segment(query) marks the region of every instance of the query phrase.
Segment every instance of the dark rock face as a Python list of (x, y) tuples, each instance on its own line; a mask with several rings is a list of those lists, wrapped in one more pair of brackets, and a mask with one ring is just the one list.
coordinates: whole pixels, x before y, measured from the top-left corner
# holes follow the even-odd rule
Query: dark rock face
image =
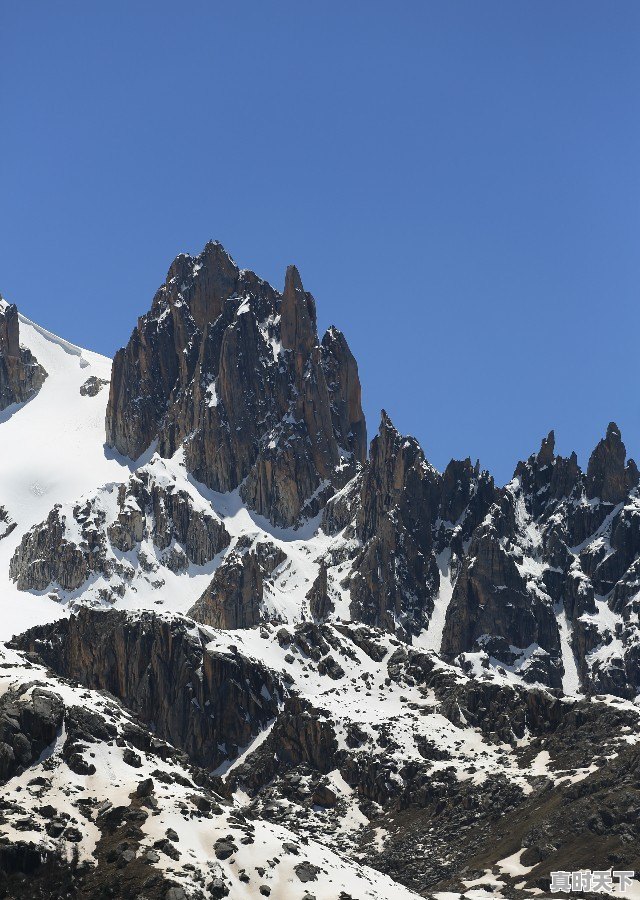
[(450, 658), (476, 651), (517, 669), (526, 679), (560, 687), (563, 670), (559, 617), (566, 614), (569, 646), (564, 652), (573, 658), (583, 687), (632, 697), (639, 685), (635, 646), (638, 634), (636, 601), (640, 542), (640, 509), (637, 489), (638, 473), (632, 459), (625, 464), (625, 450), (618, 428), (612, 422), (591, 457), (586, 475), (581, 471), (574, 453), (568, 459), (554, 454), (554, 432), (543, 441), (539, 452), (517, 466), (514, 480), (474, 532), (453, 593), (443, 637), (442, 652)]
[(442, 476), (442, 490), (438, 520), (441, 524), (436, 530), (436, 541), (438, 552), (450, 546), (453, 554), (461, 559), (465, 553), (465, 544), (470, 538), (474, 530), (483, 520), (490, 507), (501, 495), (488, 472), (480, 470), (479, 462), (472, 466), (471, 459), (460, 460), (451, 460)]
[(355, 556), (348, 584), (351, 598), (350, 612), (354, 620), (384, 628), (409, 640), (427, 626), (441, 581), (436, 555), (446, 549), (462, 556), (464, 544), (495, 498), (496, 493), (492, 479), (468, 461), (451, 461), (443, 477), (429, 464), (415, 439), (401, 436), (383, 410), (379, 432), (371, 443), (370, 456), (361, 474), (343, 491), (327, 504), (323, 516), (323, 527), (332, 534), (345, 529), (345, 537), (354, 537), (361, 547)]
[(316, 328), (315, 302), (304, 290), (297, 269), (289, 267), (282, 296), (252, 273), (239, 269), (218, 243), (209, 243), (197, 259), (181, 254), (170, 268), (166, 282), (156, 294), (150, 312), (141, 318), (126, 348), (115, 355), (106, 423), (107, 444), (136, 459), (156, 440), (159, 453), (170, 456), (182, 445), (188, 470), (214, 490), (229, 491), (243, 483), (243, 498), (258, 512), (280, 525), (290, 526), (320, 510), (323, 498), (350, 479), (365, 458), (366, 436), (356, 364), (341, 333), (332, 328), (320, 344)]
[(590, 457), (586, 478), (586, 494), (589, 499), (597, 497), (607, 503), (617, 504), (623, 501), (631, 489), (638, 485), (639, 479), (638, 469), (634, 461), (630, 459), (625, 467), (626, 450), (621, 438), (621, 434), (615, 423), (609, 423), (605, 438), (600, 441)]
[(364, 462), (367, 454), (367, 438), (366, 425), (361, 404), (361, 388), (356, 361), (343, 334), (332, 325), (322, 337), (322, 363), (330, 399), (330, 405), (335, 435), (339, 437), (346, 436), (348, 448), (359, 462)]
[(5, 507), (0, 506), (0, 540), (9, 535), (15, 528), (17, 523), (14, 522)]
[(265, 620), (262, 604), (264, 592), (264, 579), (271, 575), (278, 566), (285, 561), (286, 556), (280, 548), (270, 542), (259, 541), (254, 545), (250, 539), (241, 538), (219, 566), (208, 588), (189, 611), (188, 615), (196, 621), (212, 627), (228, 629), (251, 628)]
[(131, 550), (144, 538), (150, 538), (160, 550), (168, 549), (175, 540), (183, 547), (189, 561), (200, 566), (210, 561), (222, 550), (228, 546), (230, 538), (223, 524), (213, 515), (196, 509), (190, 496), (186, 491), (173, 489), (157, 482), (148, 472), (140, 471), (133, 475), (126, 484), (120, 486), (118, 494), (119, 511), (116, 520), (108, 527), (108, 536), (113, 545), (123, 551)]
[(327, 569), (325, 564), (321, 561), (319, 573), (307, 595), (307, 599), (309, 603), (309, 610), (313, 619), (317, 621), (322, 621), (326, 620), (335, 607), (329, 594), (328, 589)]
[(20, 695), (10, 690), (0, 698), (0, 784), (21, 772), (37, 759), (44, 749), (54, 741), (63, 722), (65, 706), (62, 700), (57, 694), (36, 686), (27, 701), (21, 699)]
[(130, 564), (118, 561), (112, 549), (122, 552), (136, 551), (141, 568), (156, 566), (146, 559), (140, 548), (141, 541), (150, 541), (160, 552), (159, 559), (173, 571), (184, 571), (190, 563), (201, 566), (209, 562), (229, 544), (230, 537), (221, 521), (212, 514), (195, 507), (192, 499), (187, 492), (158, 479), (148, 470), (140, 469), (118, 488), (116, 517), (109, 521), (104, 507), (98, 497), (67, 510), (58, 505), (50, 513), (46, 521), (32, 528), (23, 538), (11, 559), (10, 574), (20, 590), (43, 590), (56, 585), (67, 591), (76, 591), (93, 575), (98, 573), (124, 583), (132, 577), (133, 570)]
[(365, 547), (355, 565), (356, 573), (350, 581), (352, 618), (370, 625), (381, 624), (386, 630), (395, 630), (396, 621), (410, 634), (425, 626), (433, 607), (432, 598), (438, 584), (438, 572), (432, 552), (433, 542), (432, 527), (437, 517), (441, 491), (441, 476), (427, 463), (417, 442), (410, 438), (402, 438), (384, 412), (379, 432), (372, 442), (369, 462), (363, 471), (359, 511), (356, 521), (356, 534)]
[(13, 404), (26, 402), (38, 392), (47, 377), (47, 373), (28, 349), (20, 347), (18, 310), (14, 304), (5, 305), (0, 296), (0, 411)]
[(44, 522), (33, 528), (23, 538), (10, 563), (10, 577), (15, 581), (20, 590), (45, 590), (49, 584), (56, 583), (66, 590), (74, 591), (85, 582), (94, 563), (94, 556), (87, 545), (86, 553), (79, 547), (66, 539), (64, 518), (60, 507), (56, 505)]
[(249, 759), (238, 766), (234, 774), (234, 783), (242, 785), (253, 792), (265, 785), (278, 774), (305, 763), (320, 773), (326, 773), (336, 767), (338, 746), (333, 724), (326, 716), (326, 712), (314, 706), (306, 700), (296, 697), (288, 697), (269, 735), (258, 751), (252, 754)]
[[(360, 547), (351, 552), (352, 567), (340, 584), (350, 590), (352, 619), (380, 627), (408, 640), (428, 626), (446, 570), (453, 587), (440, 648), (446, 659), (458, 659), (472, 668), (475, 664), (509, 666), (527, 681), (557, 688), (569, 684), (633, 697), (638, 685), (638, 585), (640, 581), (640, 503), (637, 470), (632, 460), (625, 463), (625, 448), (613, 423), (591, 457), (586, 475), (580, 469), (575, 452), (566, 458), (555, 454), (554, 432), (549, 433), (538, 452), (517, 466), (513, 481), (504, 489), (496, 489), (490, 476), (468, 460), (450, 462), (442, 476), (431, 468), (414, 440), (401, 438), (385, 414), (362, 473), (327, 503), (323, 516), (324, 529)], [(330, 594), (319, 579), (307, 599)]]
[(209, 587), (189, 611), (189, 616), (198, 622), (217, 628), (252, 628), (260, 622), (260, 611), (263, 595), (262, 572), (257, 555), (251, 551), (242, 555), (232, 551), (217, 570)]
[(560, 638), (551, 599), (529, 591), (526, 576), (518, 566), (517, 555), (507, 549), (508, 536), (516, 533), (515, 510), (511, 495), (505, 494), (501, 501), (493, 507), (489, 521), (476, 529), (455, 587), (443, 637), (442, 652), (452, 658), (461, 652), (482, 647), (492, 656), (511, 664), (534, 644), (541, 650), (527, 668), (527, 677), (532, 681), (540, 680), (557, 687), (561, 686), (560, 653)]
[(96, 376), (90, 376), (80, 387), (79, 391), (82, 396), (88, 396), (92, 397), (97, 395), (104, 387), (109, 385), (109, 381), (99, 378)]
[(32, 629), (15, 641), (19, 648), (35, 652), (58, 673), (78, 680), (90, 687), (109, 691), (133, 711), (142, 722), (153, 723), (155, 733), (188, 753), (196, 764), (214, 768), (226, 759), (232, 758), (276, 715), (282, 690), (276, 675), (260, 664), (237, 653), (231, 655), (206, 649), (206, 639), (192, 631), (187, 620), (163, 618), (147, 613), (134, 617), (115, 611), (103, 612), (82, 608), (77, 615), (50, 626)]

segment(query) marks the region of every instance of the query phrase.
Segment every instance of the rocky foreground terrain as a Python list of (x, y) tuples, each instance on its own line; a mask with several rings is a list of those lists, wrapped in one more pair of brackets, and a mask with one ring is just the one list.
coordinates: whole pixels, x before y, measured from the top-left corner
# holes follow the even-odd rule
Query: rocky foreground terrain
[[(414, 439), (399, 434), (386, 411), (368, 445), (357, 365), (343, 334), (335, 326), (318, 335), (315, 302), (294, 266), (287, 270), (282, 294), (234, 262), (219, 243), (209, 243), (198, 257), (180, 255), (114, 363), (49, 334), (0, 299), (0, 638), (0, 898), (273, 898), (309, 900), (428, 897), (443, 900), (550, 896), (550, 871), (586, 868), (640, 870), (640, 476), (612, 422), (582, 471), (575, 454), (558, 456), (552, 431), (503, 488), (469, 459), (452, 461), (440, 474)], [(640, 898), (640, 879), (626, 896)]]

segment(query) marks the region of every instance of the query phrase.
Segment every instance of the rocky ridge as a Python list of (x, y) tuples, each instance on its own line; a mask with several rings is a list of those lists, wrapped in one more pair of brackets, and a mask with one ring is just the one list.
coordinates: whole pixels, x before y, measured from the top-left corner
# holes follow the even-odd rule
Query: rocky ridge
[(586, 474), (580, 470), (575, 455), (565, 458), (555, 455), (553, 431), (543, 442), (539, 452), (517, 467), (514, 479), (474, 533), (447, 614), (441, 652), (450, 658), (477, 652), (485, 659), (516, 667), (527, 681), (539, 681), (561, 688), (574, 668), (573, 687), (634, 697), (640, 685), (637, 662), (639, 633), (634, 599), (638, 584), (638, 551), (640, 547), (640, 501), (637, 469), (632, 460), (625, 464), (625, 448), (615, 423), (609, 425), (606, 436), (593, 451)]

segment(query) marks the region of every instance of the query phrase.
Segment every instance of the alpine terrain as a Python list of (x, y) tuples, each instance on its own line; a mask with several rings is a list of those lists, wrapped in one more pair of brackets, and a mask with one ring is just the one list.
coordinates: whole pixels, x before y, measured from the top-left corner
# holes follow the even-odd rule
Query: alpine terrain
[[(584, 471), (573, 455), (557, 456), (551, 431), (503, 487), (468, 457), (436, 471), (415, 439), (398, 433), (387, 411), (368, 436), (356, 361), (338, 327), (318, 335), (315, 302), (294, 266), (287, 268), (282, 293), (237, 263), (213, 241), (197, 257), (181, 254), (114, 361), (69, 344), (0, 302), (0, 898), (384, 900), (549, 897), (551, 871), (640, 869), (640, 476), (615, 423), (606, 425)], [(624, 895), (640, 899), (640, 879)]]

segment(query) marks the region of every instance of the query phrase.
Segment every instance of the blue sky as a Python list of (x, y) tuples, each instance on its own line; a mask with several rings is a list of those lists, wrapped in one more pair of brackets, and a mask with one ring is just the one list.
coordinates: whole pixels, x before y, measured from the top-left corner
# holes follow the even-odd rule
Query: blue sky
[(0, 122), (0, 291), (27, 315), (77, 343), (110, 355), (125, 342), (178, 251), (198, 252), (209, 237), (220, 239), (237, 261), (281, 287), (287, 263), (295, 262), (318, 303), (320, 323), (342, 327), (359, 362), (370, 433), (384, 406), (400, 429), (419, 438), (430, 461), (442, 469), (450, 457), (477, 456), (503, 483), (552, 426), (562, 453), (575, 448), (583, 462), (611, 418), (619, 423), (630, 454), (640, 457), (639, 327), (640, 239), (640, 6), (635, 0), (503, 2), (272, 2), (60, 2), (0, 0)]

